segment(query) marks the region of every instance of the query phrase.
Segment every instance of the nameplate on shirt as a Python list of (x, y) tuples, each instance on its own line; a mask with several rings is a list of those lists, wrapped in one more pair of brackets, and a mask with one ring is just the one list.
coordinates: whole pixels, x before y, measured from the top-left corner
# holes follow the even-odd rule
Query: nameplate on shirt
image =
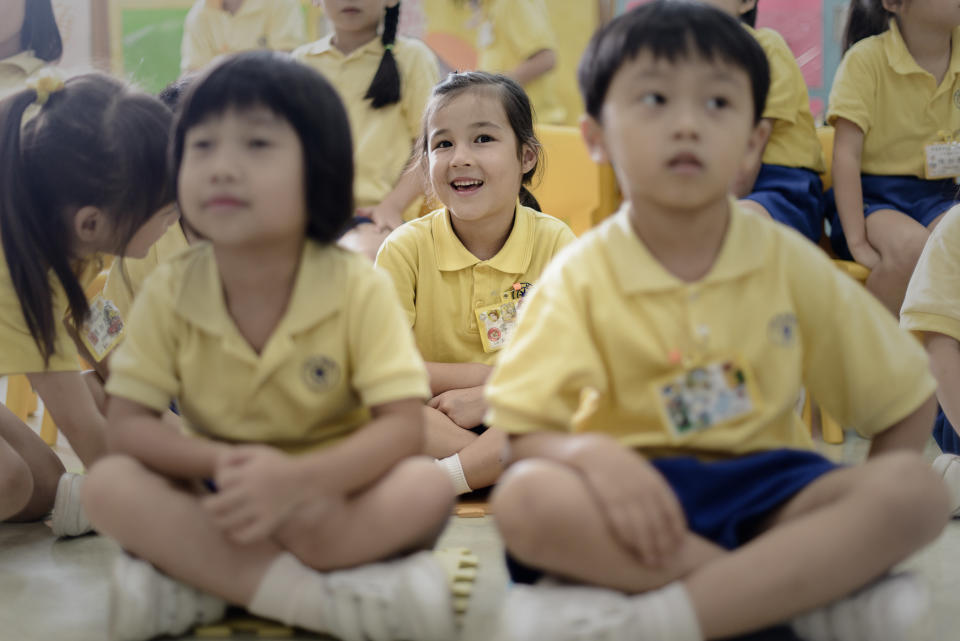
[(121, 341), (124, 333), (124, 324), (118, 308), (112, 301), (99, 294), (90, 301), (88, 318), (78, 332), (80, 339), (94, 358), (99, 362)]
[(475, 309), (478, 329), (484, 350), (488, 353), (498, 351), (504, 347), (515, 329), (520, 308), (524, 301), (526, 296), (532, 289), (533, 285), (528, 282), (516, 282), (502, 294), (500, 302)]
[(960, 176), (960, 143), (951, 142), (929, 144), (925, 146), (925, 157), (926, 161), (925, 174), (926, 179), (936, 179), (955, 178)]
[(747, 367), (736, 358), (725, 358), (716, 361), (695, 365), (653, 383), (655, 396), (666, 426), (675, 435), (682, 436), (733, 422), (750, 415), (756, 411), (759, 405), (753, 378)]

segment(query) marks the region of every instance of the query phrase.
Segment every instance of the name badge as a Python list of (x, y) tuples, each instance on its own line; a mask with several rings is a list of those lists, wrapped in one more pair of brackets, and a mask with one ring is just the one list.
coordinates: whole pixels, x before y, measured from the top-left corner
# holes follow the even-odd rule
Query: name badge
[(653, 383), (654, 391), (665, 425), (675, 436), (682, 436), (739, 420), (756, 412), (759, 406), (754, 380), (747, 367), (735, 358), (726, 358), (716, 361), (694, 366)]
[(481, 341), (485, 352), (490, 353), (502, 349), (516, 328), (517, 316), (522, 299), (504, 301), (476, 309), (476, 314)]
[(124, 323), (119, 311), (113, 301), (109, 300), (99, 294), (90, 301), (90, 314), (78, 332), (80, 339), (94, 358), (99, 362), (121, 341), (124, 334)]
[(952, 142), (945, 142), (925, 145), (925, 156), (926, 160), (925, 175), (927, 179), (935, 179), (954, 178), (960, 176), (960, 143)]

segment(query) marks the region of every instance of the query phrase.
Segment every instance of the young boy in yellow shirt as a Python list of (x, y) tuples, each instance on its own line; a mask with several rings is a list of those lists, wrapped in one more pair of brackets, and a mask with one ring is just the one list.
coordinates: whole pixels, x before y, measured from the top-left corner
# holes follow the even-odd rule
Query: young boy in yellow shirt
[[(513, 581), (531, 583), (548, 573), (568, 582), (513, 587), (504, 610), (504, 639), (629, 638), (686, 641), (726, 638), (787, 621), (802, 638), (814, 641), (900, 641), (926, 601), (913, 575), (884, 576), (889, 569), (938, 536), (949, 517), (947, 489), (918, 454), (930, 434), (934, 385), (923, 350), (864, 289), (837, 271), (821, 251), (794, 232), (740, 207), (727, 195), (734, 178), (760, 154), (767, 126), (762, 120), (770, 73), (762, 47), (732, 17), (710, 6), (678, 0), (655, 0), (611, 22), (595, 35), (580, 65), (579, 78), (588, 113), (581, 128), (596, 160), (612, 162), (626, 200), (622, 210), (561, 254), (546, 270), (487, 386), (487, 424), (511, 434), (512, 465), (493, 496), (493, 509), (508, 552)], [(840, 421), (873, 439), (868, 462), (842, 468), (818, 455), (794, 408), (803, 385)]]

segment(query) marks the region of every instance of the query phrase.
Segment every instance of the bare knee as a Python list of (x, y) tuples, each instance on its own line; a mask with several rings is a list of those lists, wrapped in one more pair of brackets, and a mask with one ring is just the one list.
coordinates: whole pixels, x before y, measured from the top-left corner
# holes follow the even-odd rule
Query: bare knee
[(872, 460), (874, 473), (863, 487), (863, 493), (886, 522), (886, 528), (900, 537), (913, 541), (918, 547), (930, 542), (939, 535), (947, 523), (950, 515), (950, 500), (947, 487), (922, 457), (912, 452), (893, 452)]
[(397, 482), (414, 489), (412, 496), (416, 496), (416, 502), (410, 504), (406, 514), (414, 521), (426, 524), (435, 524), (437, 536), (443, 528), (451, 511), (455, 497), (454, 489), (445, 471), (431, 459), (427, 457), (408, 458), (399, 463), (392, 472)]
[(929, 231), (925, 228), (918, 226), (912, 228), (895, 242), (884, 248), (883, 257), (898, 271), (908, 274), (912, 274), (929, 236)]
[(27, 463), (10, 447), (0, 461), (0, 512), (0, 521), (6, 520), (20, 513), (28, 504), (33, 494), (34, 487), (33, 475)]
[(112, 514), (122, 512), (126, 492), (130, 492), (130, 480), (145, 471), (144, 467), (133, 458), (122, 455), (110, 455), (99, 460), (89, 471), (81, 490), (81, 502), (88, 517), (98, 529), (102, 529)]

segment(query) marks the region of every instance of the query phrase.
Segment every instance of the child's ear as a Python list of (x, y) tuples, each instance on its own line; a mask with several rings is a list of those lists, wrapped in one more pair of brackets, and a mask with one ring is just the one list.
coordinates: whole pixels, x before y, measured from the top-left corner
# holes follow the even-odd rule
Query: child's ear
[(521, 173), (525, 174), (533, 168), (535, 167), (538, 161), (538, 155), (536, 149), (532, 146), (528, 144), (523, 144), (521, 152)]
[(772, 130), (772, 120), (763, 117), (754, 127), (749, 137), (748, 142), (745, 159), (749, 166), (752, 166), (762, 155)]
[(741, 0), (741, 5), (739, 9), (739, 14), (742, 15), (754, 9), (758, 5), (758, 0)]
[(585, 114), (581, 116), (579, 123), (582, 136), (589, 151), (591, 157), (597, 164), (604, 164), (610, 162), (603, 134), (603, 127), (592, 116)]
[(105, 214), (100, 208), (92, 206), (83, 206), (75, 213), (73, 219), (73, 230), (76, 238), (82, 245), (106, 246), (109, 239), (109, 222)]
[(902, 0), (881, 0), (882, 8), (891, 13), (898, 14), (902, 8)]

